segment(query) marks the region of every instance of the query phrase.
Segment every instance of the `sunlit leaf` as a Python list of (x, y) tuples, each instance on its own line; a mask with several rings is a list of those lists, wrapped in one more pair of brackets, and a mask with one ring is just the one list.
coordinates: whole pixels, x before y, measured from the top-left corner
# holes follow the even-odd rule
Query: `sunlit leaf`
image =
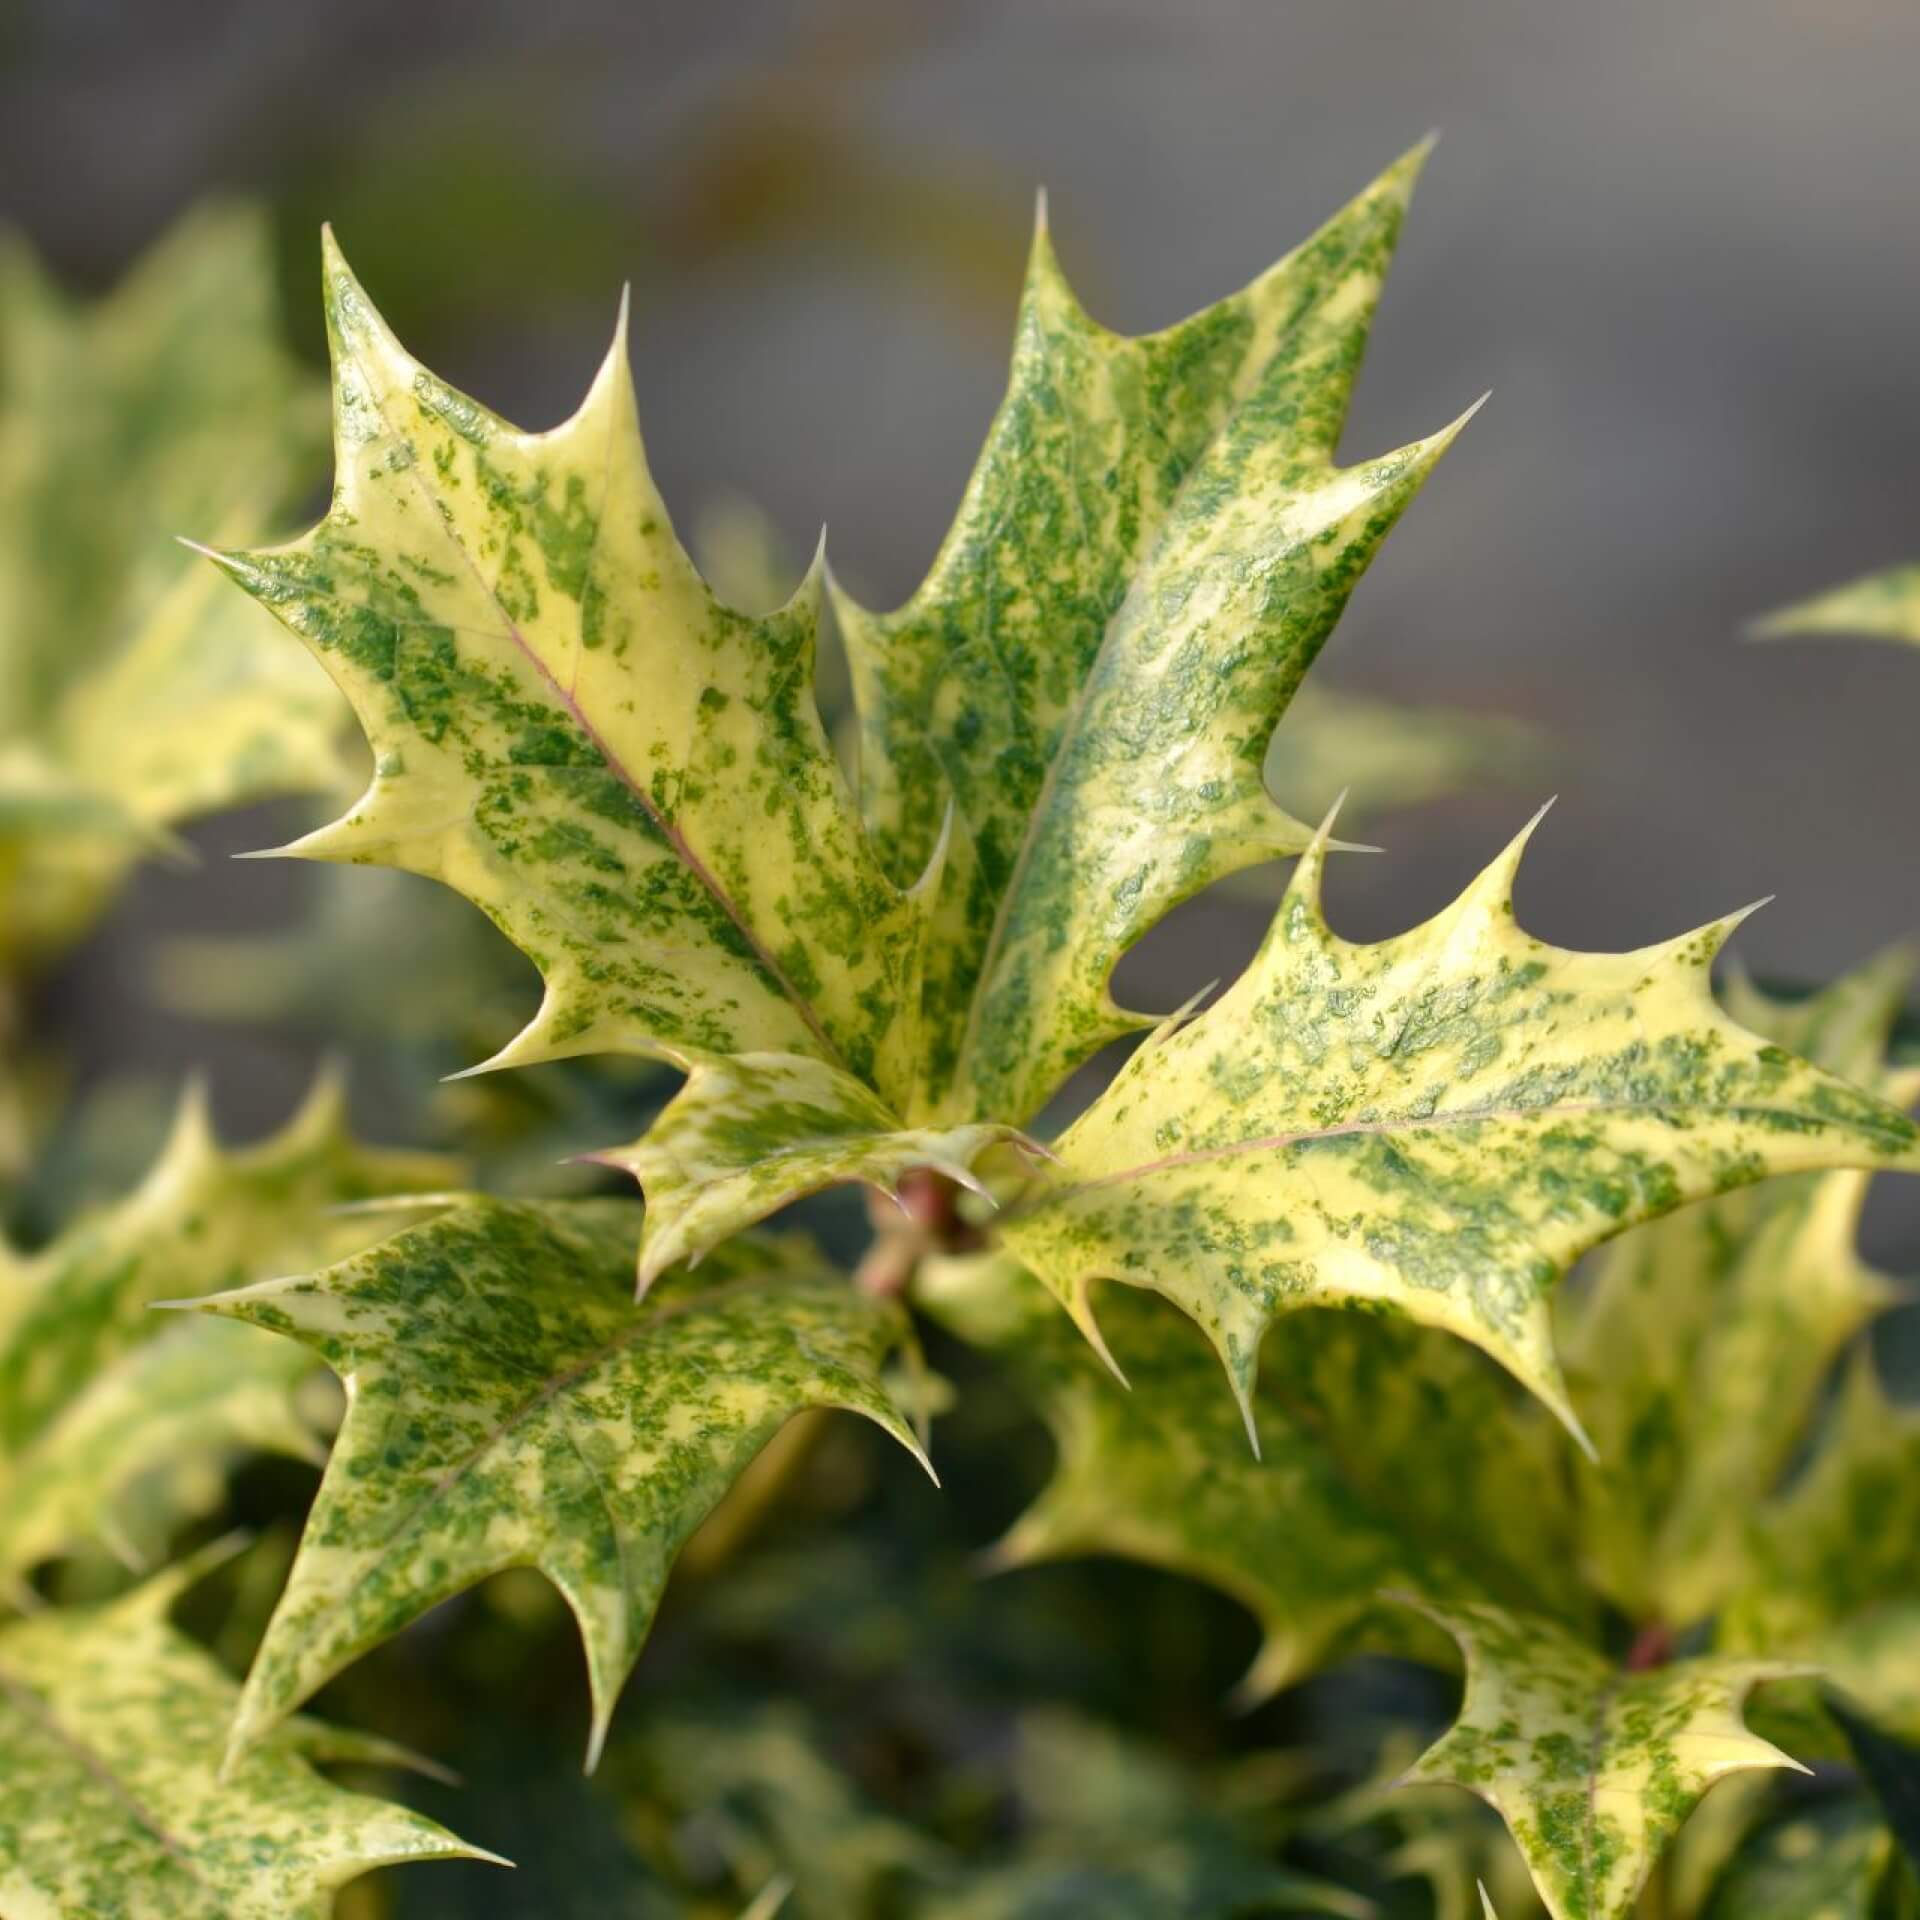
[(1511, 893), (1524, 833), (1450, 907), (1412, 931), (1372, 945), (1342, 940), (1320, 911), (1324, 839), (1303, 857), (1262, 949), (1240, 979), (1207, 1011), (1148, 1040), (1055, 1146), (1058, 1158), (1001, 1229), (1008, 1247), (1043, 1278), (1094, 1340), (1093, 1282), (1112, 1279), (1166, 1293), (1205, 1328), (1243, 1405), (1251, 1398), (1263, 1336), (1279, 1314), (1314, 1304), (1372, 1303), (1462, 1336), (1494, 1356), (1571, 1425), (1576, 1425), (1553, 1349), (1549, 1296), (1579, 1254), (1635, 1223), (1774, 1173), (1840, 1165), (1920, 1167), (1914, 1124), (1901, 1111), (1737, 1025), (1713, 1000), (1708, 968), (1739, 915), (1656, 946), (1622, 954), (1573, 953), (1529, 936), (1516, 925)]

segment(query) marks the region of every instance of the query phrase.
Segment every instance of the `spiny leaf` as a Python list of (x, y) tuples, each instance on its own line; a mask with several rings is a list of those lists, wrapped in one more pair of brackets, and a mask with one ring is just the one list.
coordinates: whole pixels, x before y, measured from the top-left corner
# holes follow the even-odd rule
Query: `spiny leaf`
[[(326, 1077), (279, 1135), (232, 1153), (216, 1144), (199, 1089), (184, 1096), (170, 1139), (139, 1188), (119, 1205), (77, 1225), (18, 1269), (0, 1295), (0, 1578), (22, 1574), (46, 1556), (101, 1535), (137, 1550), (152, 1546), (156, 1525), (195, 1508), (181, 1477), (244, 1444), (312, 1455), (316, 1443), (288, 1397), (303, 1371), (278, 1343), (228, 1330), (214, 1340), (147, 1311), (165, 1296), (228, 1286), (302, 1262), (335, 1260), (380, 1235), (381, 1222), (335, 1211), (345, 1203), (451, 1183), (458, 1166), (438, 1156), (362, 1148), (348, 1135), (342, 1087)], [(153, 1523), (121, 1509), (124, 1494), (165, 1473)]]
[(1014, 1129), (995, 1125), (902, 1129), (879, 1098), (847, 1076), (799, 1055), (754, 1054), (690, 1059), (687, 1083), (639, 1141), (592, 1157), (633, 1174), (646, 1195), (639, 1267), (643, 1288), (667, 1267), (708, 1250), (795, 1197), (855, 1179), (891, 1193), (908, 1170), (929, 1167), (973, 1191), (985, 1192), (970, 1166), (989, 1146), (1021, 1138)]
[(217, 1467), (238, 1450), (279, 1453), (320, 1463), (325, 1453), (295, 1401), (296, 1388), (312, 1371), (309, 1355), (245, 1329), (209, 1323), (168, 1329), (101, 1372), (71, 1400), (13, 1466), (0, 1468), (0, 1576), (14, 1576), (83, 1541), (102, 1538), (123, 1558), (138, 1565), (154, 1551), (165, 1525), (213, 1506), (222, 1495)]
[(1920, 565), (1906, 565), (1862, 578), (1770, 615), (1756, 626), (1756, 634), (1766, 638), (1838, 635), (1855, 635), (1920, 644)]
[(1752, 1518), (1749, 1585), (1730, 1599), (1720, 1621), (1720, 1643), (1732, 1649), (1774, 1653), (1813, 1664), (1869, 1708), (1878, 1720), (1910, 1738), (1920, 1738), (1920, 1409), (1889, 1403), (1870, 1353), (1860, 1351), (1848, 1369), (1834, 1416), (1805, 1471)]
[[(1305, 843), (1260, 784), (1267, 738), (1366, 562), (1450, 435), (1351, 470), (1331, 458), (1374, 303), (1419, 157), (1413, 155), (1255, 286), (1175, 329), (1137, 341), (1105, 333), (1079, 312), (1042, 238), (1035, 254), (1010, 393), (935, 577), (903, 614), (881, 619), (841, 606), (871, 731), (874, 837), (858, 814), (823, 732), (812, 685), (820, 567), (786, 607), (755, 617), (721, 606), (681, 550), (644, 462), (622, 331), (579, 413), (548, 434), (524, 434), (443, 385), (399, 347), (328, 240), (325, 270), (335, 369), (336, 493), (327, 521), (291, 547), (215, 557), (313, 647), (353, 701), (377, 755), (374, 782), (354, 812), (288, 851), (430, 873), (469, 894), (538, 963), (547, 984), (539, 1014), (493, 1066), (613, 1049), (665, 1057), (686, 1068), (711, 1055), (791, 1053), (845, 1076), (835, 1107), (877, 1094), (894, 1130), (1023, 1120), (1101, 1039), (1139, 1023), (1113, 1009), (1104, 983), (1115, 959), (1170, 906), (1221, 875)], [(860, 1138), (850, 1169), (910, 1151)], [(762, 1180), (755, 1201), (768, 1209), (791, 1191)]]
[(1848, 1164), (1920, 1168), (1915, 1125), (1895, 1108), (1742, 1029), (1713, 1002), (1708, 967), (1740, 915), (1659, 945), (1626, 954), (1577, 954), (1529, 937), (1515, 924), (1511, 887), (1527, 832), (1434, 920), (1376, 945), (1347, 943), (1328, 927), (1319, 902), (1325, 831), (1300, 863), (1260, 953), (1231, 990), (1190, 1024), (1152, 1037), (1056, 1145), (1059, 1162), (1006, 1218), (1004, 1239), (1097, 1341), (1090, 1285), (1107, 1278), (1166, 1292), (1207, 1330), (1244, 1405), (1251, 1397), (1262, 1336), (1279, 1313), (1317, 1303), (1372, 1302), (1465, 1337), (1496, 1357), (1577, 1431), (1552, 1346), (1548, 1293), (1575, 1257), (1626, 1226), (1772, 1173)]
[(313, 1769), (316, 1762), (392, 1764), (397, 1753), (384, 1744), (303, 1718), (285, 1724), (225, 1776), (218, 1776), (220, 1746), (237, 1690), (212, 1659), (168, 1624), (167, 1612), (200, 1568), (188, 1562), (103, 1608), (46, 1611), (0, 1628), (0, 1910), (63, 1920), (326, 1920), (338, 1887), (377, 1867), (413, 1860), (494, 1858), (406, 1809), (334, 1787)]
[(1753, 1685), (1796, 1670), (1777, 1663), (1709, 1656), (1642, 1673), (1625, 1673), (1548, 1622), (1476, 1604), (1426, 1610), (1457, 1637), (1467, 1660), (1466, 1690), (1457, 1721), (1418, 1764), (1409, 1778), (1465, 1786), (1492, 1804), (1509, 1824), (1554, 1920), (1625, 1920), (1667, 1840), (1713, 1782), (1740, 1769), (1794, 1767), (1798, 1764), (1744, 1727), (1740, 1708)]
[[(488, 1064), (501, 1067), (606, 1050), (666, 1059), (690, 1071), (720, 1055), (793, 1055), (831, 1107), (874, 1115), (839, 1171), (829, 1150), (790, 1163), (799, 1187), (746, 1173), (705, 1216), (725, 1223), (749, 1195), (762, 1213), (812, 1186), (910, 1157), (911, 1141), (874, 1138), (899, 1127), (915, 1075), (928, 892), (896, 886), (883, 869), (823, 731), (812, 680), (821, 570), (782, 609), (752, 617), (720, 604), (681, 549), (645, 461), (628, 365), (625, 320), (581, 410), (548, 434), (525, 434), (445, 386), (404, 352), (327, 238), (324, 267), (334, 367), (336, 481), (332, 512), (304, 539), (271, 551), (214, 556), (314, 649), (354, 704), (377, 757), (373, 784), (350, 814), (287, 850), (307, 857), (384, 863), (440, 879), (473, 899), (541, 968), (546, 991), (536, 1019)], [(780, 1129), (780, 1112), (745, 1111), (741, 1130)]]
[(1089, 319), (1061, 274), (1043, 218), (1034, 238), (1009, 387), (953, 526), (925, 583), (899, 611), (878, 615), (835, 593), (862, 718), (863, 805), (883, 838), (896, 879), (918, 874), (936, 847), (949, 795), (957, 829), (937, 898), (925, 996), (921, 1105), (952, 1119), (1029, 1118), (1070, 1070), (1108, 1039), (1150, 1023), (1115, 1006), (1107, 980), (1121, 953), (1173, 906), (1223, 875), (1304, 846), (1308, 834), (1273, 804), (1260, 777), (1270, 734), (1373, 553), (1458, 428), (1370, 463), (1339, 469), (1333, 458), (1384, 275), (1425, 150), (1419, 148), (1246, 290), (1163, 332), (1131, 339)]
[(589, 1760), (598, 1755), (620, 1686), (636, 1661), (677, 1550), (786, 1419), (809, 1406), (862, 1412), (918, 1454), (918, 1445), (880, 1380), (880, 1365), (907, 1333), (898, 1307), (857, 1294), (802, 1247), (752, 1240), (730, 1242), (695, 1279), (679, 1273), (636, 1310), (630, 1294), (634, 1207), (612, 1202), (517, 1204), (474, 1198), (335, 1267), (188, 1303), (287, 1335), (316, 1350), (347, 1384), (348, 1409), (288, 1583), (244, 1691), (233, 1743), (242, 1752), (335, 1672), (442, 1600), (509, 1566), (535, 1566), (552, 1578), (577, 1617), (586, 1644), (594, 1710)]
[(308, 857), (384, 862), (445, 880), (475, 900), (543, 969), (542, 1011), (496, 1065), (588, 1052), (786, 1051), (824, 1060), (887, 1092), (907, 1084), (924, 914), (880, 869), (824, 736), (811, 689), (819, 572), (783, 610), (754, 619), (720, 605), (682, 552), (645, 463), (628, 366), (624, 322), (582, 408), (550, 433), (525, 434), (445, 386), (409, 356), (380, 319), (328, 236), (323, 269), (334, 366), (336, 482), (332, 511), (316, 529), (288, 547), (218, 557), (314, 649), (351, 699), (378, 757), (373, 784), (352, 813), (289, 849)]
[(1133, 1293), (1112, 1302), (1107, 1326), (1132, 1388), (1122, 1393), (1026, 1274), (988, 1256), (930, 1264), (919, 1278), (918, 1302), (963, 1339), (996, 1353), (1045, 1415), (1058, 1447), (1053, 1479), (994, 1552), (1001, 1566), (1093, 1553), (1120, 1554), (1205, 1580), (1246, 1604), (1262, 1625), (1264, 1644), (1240, 1691), (1251, 1700), (1300, 1679), (1366, 1631), (1368, 1645), (1406, 1646), (1412, 1617), (1380, 1602), (1383, 1588), (1410, 1588), (1435, 1597), (1494, 1596), (1577, 1623), (1587, 1607), (1575, 1577), (1556, 1432), (1487, 1361), (1461, 1344), (1403, 1322), (1350, 1314), (1302, 1313), (1277, 1331), (1254, 1413), (1261, 1455), (1252, 1458), (1205, 1344), (1169, 1321), (1166, 1306)]
[(174, 822), (277, 793), (341, 786), (341, 703), (310, 663), (261, 645), (260, 618), (177, 551), (171, 536), (195, 528), (253, 534), (311, 480), (320, 451), (316, 394), (279, 342), (268, 237), (258, 215), (217, 207), (191, 215), (159, 243), (112, 296), (87, 309), (68, 304), (15, 242), (0, 254), (0, 845), (7, 866), (0, 948), (32, 959), (81, 928), (135, 857), (164, 843)]
[[(1624, 1236), (1608, 1250), (1586, 1286), (1556, 1297), (1556, 1327), (1580, 1409), (1600, 1456), (1578, 1468), (1584, 1552), (1590, 1574), (1629, 1617), (1684, 1625), (1702, 1618), (1750, 1577), (1744, 1537), (1754, 1509), (1770, 1495), (1805, 1434), (1834, 1361), (1862, 1325), (1901, 1297), (1900, 1289), (1861, 1260), (1855, 1242), (1870, 1175), (1843, 1171), (1796, 1176), (1728, 1194)], [(1735, 976), (1725, 995), (1730, 1012), (1761, 1036), (1904, 1106), (1916, 1090), (1913, 1076), (1886, 1069), (1885, 1052), (1913, 970), (1912, 955), (1897, 949), (1802, 1002), (1775, 1002)]]

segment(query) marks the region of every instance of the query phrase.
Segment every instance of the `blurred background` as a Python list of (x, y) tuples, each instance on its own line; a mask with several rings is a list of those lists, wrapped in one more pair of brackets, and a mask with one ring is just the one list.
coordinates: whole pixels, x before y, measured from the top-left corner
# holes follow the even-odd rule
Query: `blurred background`
[[(0, 221), (74, 297), (102, 298), (180, 217), (214, 199), (260, 208), (284, 339), (319, 380), (318, 224), (329, 218), (374, 299), (425, 362), (523, 425), (557, 421), (584, 391), (630, 280), (637, 384), (653, 464), (685, 535), (728, 593), (782, 596), (825, 523), (837, 568), (871, 605), (904, 599), (934, 554), (999, 395), (1038, 186), (1065, 266), (1095, 317), (1131, 332), (1159, 327), (1235, 288), (1287, 250), (1430, 128), (1442, 130), (1386, 297), (1342, 452), (1382, 453), (1493, 395), (1372, 568), (1310, 684), (1348, 697), (1300, 716), (1273, 769), (1283, 801), (1311, 817), (1352, 780), (1356, 825), (1385, 851), (1335, 863), (1329, 908), (1349, 936), (1380, 937), (1441, 906), (1548, 794), (1561, 796), (1519, 883), (1529, 926), (1563, 945), (1629, 947), (1774, 893), (1735, 950), (1769, 984), (1805, 988), (1920, 930), (1920, 659), (1893, 646), (1742, 638), (1754, 615), (1920, 552), (1920, 11), (1907, 0), (1180, 0), (745, 0), (704, 8), (563, 0), (0, 0)], [(146, 1162), (185, 1072), (206, 1065), (223, 1130), (244, 1136), (281, 1119), (326, 1053), (346, 1055), (362, 1129), (477, 1154), (487, 1178), (549, 1184), (566, 1150), (630, 1136), (659, 1081), (570, 1065), (442, 1090), (439, 1076), (491, 1053), (534, 1007), (534, 973), (461, 902), (405, 877), (226, 858), (296, 834), (317, 812), (285, 800), (161, 833), (19, 978), (20, 1112), (12, 1231), (29, 1241)], [(1140, 1569), (1057, 1570), (978, 1588), (969, 1556), (1019, 1505), (995, 1467), (969, 1486), (962, 1446), (951, 1522), (934, 1519), (907, 1471), (859, 1454), (814, 1506), (868, 1504), (844, 1556), (775, 1549), (724, 1614), (663, 1626), (645, 1685), (752, 1656), (795, 1691), (812, 1675), (859, 1724), (869, 1773), (913, 1775), (893, 1720), (858, 1715), (876, 1671), (914, 1667), (970, 1742), (980, 1689), (1029, 1698), (1038, 1672), (1080, 1703), (1208, 1750), (1215, 1702), (1250, 1650), (1246, 1621), (1209, 1594)], [(344, 1685), (373, 1722), (396, 1700), (442, 1742), (449, 1685), (473, 1686), (513, 1631), (547, 1650), (502, 1724), (467, 1730), (463, 1766), (500, 1821), (451, 1815), (528, 1862), (569, 1850), (606, 1886), (572, 1783), (574, 1727), (538, 1719), (541, 1691), (577, 1719), (577, 1653), (549, 1594), (499, 1586), (431, 1671), (390, 1653)], [(1283, 877), (1269, 872), (1186, 908), (1125, 963), (1122, 999), (1168, 1007), (1251, 952)], [(1869, 1250), (1912, 1272), (1920, 1196), (1877, 1193)], [(1310, 1688), (1230, 1738), (1279, 1743), (1319, 1724)], [(405, 1912), (521, 1911), (455, 1874)], [(324, 459), (295, 448), (289, 528), (324, 501)], [(1100, 1757), (1043, 1725), (1032, 1763), (1047, 1778)], [(737, 1767), (806, 1779), (778, 1726)], [(994, 1443), (1028, 1431), (989, 1394), (965, 1405)], [(1920, 1379), (1920, 1313), (1887, 1330)], [(905, 1601), (873, 1567), (935, 1567)], [(135, 551), (222, 527), (141, 526)], [(1364, 1678), (1329, 1717), (1371, 1727)], [(758, 1608), (801, 1623), (772, 1654)], [(154, 724), (192, 744), (193, 708)], [(821, 1230), (858, 1234), (851, 1200)]]
[[(1629, 0), (1603, 8), (1509, 0), (1185, 0), (736, 1), (727, 7), (346, 0), (9, 0), (0, 10), (0, 213), (73, 289), (104, 291), (180, 212), (213, 193), (265, 203), (290, 339), (318, 362), (317, 225), (330, 217), (367, 285), (417, 353), (513, 419), (546, 425), (582, 392), (631, 278), (638, 382), (653, 460), (685, 531), (739, 501), (760, 512), (795, 565), (825, 522), (838, 566), (872, 598), (903, 598), (934, 553), (999, 392), (1036, 186), (1048, 187), (1062, 257), (1096, 316), (1128, 331), (1157, 327), (1235, 287), (1300, 238), (1430, 126), (1442, 130), (1385, 303), (1343, 451), (1381, 452), (1494, 395), (1362, 585), (1317, 677), (1337, 688), (1513, 718), (1532, 730), (1531, 757), (1475, 751), (1458, 792), (1366, 819), (1385, 856), (1339, 863), (1331, 898), (1343, 930), (1374, 936), (1440, 904), (1544, 796), (1561, 795), (1520, 888), (1533, 927), (1566, 944), (1628, 945), (1775, 892), (1738, 944), (1754, 971), (1786, 981), (1822, 978), (1920, 923), (1913, 837), (1920, 662), (1884, 646), (1744, 643), (1741, 623), (1784, 600), (1920, 550), (1917, 384), (1920, 11), (1894, 0)], [(109, 1062), (165, 1075), (216, 1052), (221, 1113), (248, 1126), (283, 1110), (311, 1063), (312, 1037), (210, 1031), (155, 1008), (149, 977), (159, 935), (287, 923), (328, 876), (218, 857), (278, 836), (252, 818), (198, 830), (198, 865), (147, 868), (59, 980), (93, 1075)], [(1194, 910), (1130, 964), (1130, 991), (1169, 1005), (1255, 939), (1261, 915), (1244, 897)], [(493, 1040), (514, 1024), (517, 975)]]

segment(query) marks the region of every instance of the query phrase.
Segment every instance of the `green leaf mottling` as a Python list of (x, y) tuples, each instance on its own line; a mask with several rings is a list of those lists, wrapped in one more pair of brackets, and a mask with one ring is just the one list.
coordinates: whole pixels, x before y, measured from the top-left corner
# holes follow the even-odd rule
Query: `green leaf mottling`
[(328, 1920), (337, 1888), (373, 1869), (412, 1860), (488, 1858), (421, 1815), (329, 1784), (313, 1763), (391, 1764), (404, 1757), (382, 1743), (304, 1718), (287, 1723), (223, 1776), (218, 1758), (237, 1690), (211, 1657), (167, 1624), (168, 1609), (197, 1569), (188, 1562), (103, 1608), (50, 1610), (0, 1628), (0, 1911), (32, 1920)]
[(882, 1363), (907, 1335), (899, 1308), (853, 1291), (801, 1246), (742, 1239), (633, 1304), (631, 1254), (637, 1209), (629, 1202), (516, 1203), (472, 1198), (346, 1262), (309, 1276), (270, 1281), (198, 1304), (303, 1342), (348, 1384), (349, 1406), (287, 1586), (245, 1687), (233, 1741), (243, 1751), (336, 1671), (437, 1603), (510, 1566), (536, 1566), (555, 1582), (578, 1619), (587, 1648), (597, 1755), (620, 1688), (639, 1653), (677, 1551), (751, 1460), (795, 1412), (833, 1406), (867, 1415), (917, 1453), (917, 1442), (879, 1379)]

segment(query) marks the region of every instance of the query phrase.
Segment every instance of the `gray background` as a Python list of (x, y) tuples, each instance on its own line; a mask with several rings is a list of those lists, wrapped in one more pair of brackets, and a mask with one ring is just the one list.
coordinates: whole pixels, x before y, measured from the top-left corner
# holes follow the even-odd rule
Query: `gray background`
[[(1569, 944), (1631, 945), (1775, 892), (1738, 947), (1763, 975), (1814, 979), (1920, 923), (1914, 799), (1920, 656), (1867, 644), (1743, 644), (1743, 618), (1855, 572), (1919, 553), (1920, 9), (1912, 0), (1309, 0), (1053, 0), (1052, 4), (606, 6), (291, 0), (251, 6), (112, 0), (19, 2), (0, 12), (0, 208), (77, 282), (101, 285), (183, 205), (214, 186), (267, 196), (283, 225), (293, 326), (314, 347), (314, 222), (329, 212), (373, 290), (424, 357), (513, 417), (544, 425), (573, 403), (603, 348), (620, 280), (634, 278), (638, 378), (655, 467), (682, 515), (730, 488), (756, 496), (800, 544), (825, 520), (839, 565), (876, 595), (903, 596), (934, 551), (998, 394), (1035, 184), (1049, 186), (1059, 250), (1097, 315), (1128, 330), (1158, 326), (1240, 284), (1433, 125), (1442, 129), (1362, 381), (1345, 452), (1365, 456), (1431, 429), (1491, 387), (1494, 394), (1362, 586), (1322, 670), (1340, 685), (1521, 715), (1549, 736), (1538, 791), (1492, 788), (1376, 823), (1384, 858), (1340, 863), (1330, 887), (1337, 925), (1378, 935), (1441, 904), (1548, 790), (1562, 795), (1523, 878), (1519, 905), (1535, 931)], [(191, 875), (147, 875), (68, 986), (117, 1054), (171, 1067), (208, 1043), (139, 1004), (138, 941), (155, 926), (214, 926), (287, 912), (302, 879), (212, 859)], [(1134, 993), (1169, 1001), (1252, 945), (1257, 916), (1231, 903), (1193, 911), (1132, 963)], [(240, 1049), (236, 1111), (279, 1102), (292, 1073)]]

